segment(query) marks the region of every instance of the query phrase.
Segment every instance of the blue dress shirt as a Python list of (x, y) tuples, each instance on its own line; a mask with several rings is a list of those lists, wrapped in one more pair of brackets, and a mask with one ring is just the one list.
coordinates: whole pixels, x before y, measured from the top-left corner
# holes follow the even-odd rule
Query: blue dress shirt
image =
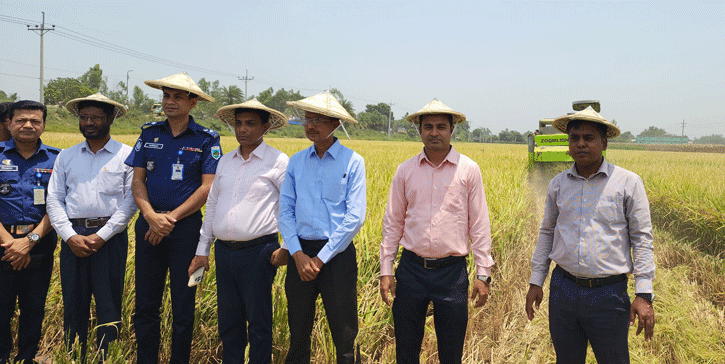
[(39, 223), (46, 214), (46, 204), (35, 204), (34, 195), (36, 187), (44, 189), (44, 197), (47, 197), (47, 187), (55, 160), (61, 150), (45, 145), (39, 140), (40, 146), (36, 152), (28, 159), (23, 158), (17, 150), (15, 142), (11, 139), (0, 145), (0, 221), (5, 225), (22, 225)]
[[(126, 160), (125, 164), (135, 167), (145, 168), (147, 172), (146, 184), (150, 203), (155, 210), (171, 211), (187, 200), (202, 184), (201, 175), (206, 174), (215, 174), (219, 159), (222, 155), (218, 133), (197, 124), (191, 116), (186, 130), (174, 137), (169, 126), (168, 121), (147, 123), (142, 128), (142, 132), (135, 146)], [(174, 173), (173, 168), (179, 164), (183, 165), (182, 171)]]
[(341, 145), (336, 137), (333, 144), (320, 159), (317, 155), (314, 145), (293, 155), (290, 159), (280, 193), (279, 230), (291, 255), (302, 249), (298, 238), (313, 240), (329, 239), (327, 243), (317, 255), (323, 263), (327, 263), (333, 257), (347, 248), (364, 223), (366, 210), (366, 178), (364, 160), (359, 154)]

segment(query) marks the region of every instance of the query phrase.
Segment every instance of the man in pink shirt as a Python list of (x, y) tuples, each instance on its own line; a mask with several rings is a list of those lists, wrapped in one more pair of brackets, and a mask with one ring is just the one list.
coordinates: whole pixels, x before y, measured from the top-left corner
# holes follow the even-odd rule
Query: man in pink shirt
[[(465, 115), (452, 110), (438, 100), (433, 101), (406, 119), (416, 125), (424, 145), (423, 151), (399, 166), (393, 179), (383, 224), (383, 240), (381, 244), (381, 295), (384, 302), (390, 306), (389, 294), (394, 300), (392, 306), (395, 329), (397, 363), (418, 363), (428, 305), (432, 300), (434, 307), (434, 319), (440, 363), (461, 363), (468, 316), (467, 294), (469, 285), (466, 257), (472, 250), (476, 267), (476, 276), (470, 298), (475, 301), (474, 307), (481, 307), (486, 303), (489, 292), (491, 266), (494, 264), (490, 254), (491, 240), (488, 210), (480, 169), (474, 161), (456, 151), (450, 143), (455, 124), (465, 122)], [(399, 244), (404, 247), (396, 274), (393, 279), (393, 262), (397, 255)]]

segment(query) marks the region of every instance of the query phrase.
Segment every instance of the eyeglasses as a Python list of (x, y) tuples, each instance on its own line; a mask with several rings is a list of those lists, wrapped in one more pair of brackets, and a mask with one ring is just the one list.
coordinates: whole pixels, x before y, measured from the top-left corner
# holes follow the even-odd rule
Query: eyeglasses
[(90, 115), (79, 115), (79, 121), (83, 122), (86, 121), (91, 121), (94, 123), (99, 123), (103, 121), (104, 120), (104, 116)]

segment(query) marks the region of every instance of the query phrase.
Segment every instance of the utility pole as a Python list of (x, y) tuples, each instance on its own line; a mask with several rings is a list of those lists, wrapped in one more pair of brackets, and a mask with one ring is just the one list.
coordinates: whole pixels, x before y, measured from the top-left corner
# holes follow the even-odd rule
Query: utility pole
[(128, 70), (127, 73), (126, 91), (126, 100), (127, 104), (130, 104), (129, 93), (129, 72), (131, 72), (134, 70)]
[(683, 118), (682, 125), (682, 138), (681, 140), (683, 144), (685, 144), (684, 131), (685, 125), (685, 121)]
[(390, 139), (391, 127), (391, 120), (392, 108), (392, 104), (393, 106), (392, 99), (388, 105), (389, 105), (388, 126), (388, 140)]
[(44, 77), (43, 73), (44, 67), (44, 55), (43, 51), (44, 45), (44, 34), (51, 30), (55, 30), (55, 25), (52, 25), (52, 28), (45, 28), (45, 14), (46, 13), (42, 12), (42, 22), (40, 26), (36, 25), (32, 29), (29, 24), (27, 26), (28, 30), (34, 31), (38, 31), (40, 38), (40, 85), (39, 89), (40, 93), (39, 102), (44, 104)]
[(241, 77), (237, 79), (242, 80), (245, 82), (245, 89), (244, 96), (244, 100), (246, 100), (248, 99), (247, 90), (247, 82), (251, 80), (254, 80), (254, 77), (249, 77), (248, 74), (248, 69), (245, 69), (245, 77)]

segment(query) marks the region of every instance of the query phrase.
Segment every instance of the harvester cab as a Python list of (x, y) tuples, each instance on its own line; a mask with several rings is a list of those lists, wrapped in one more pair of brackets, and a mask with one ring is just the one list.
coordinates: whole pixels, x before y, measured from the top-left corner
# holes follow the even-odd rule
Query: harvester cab
[[(570, 164), (574, 161), (568, 153), (568, 138), (567, 134), (562, 133), (552, 126), (554, 119), (546, 118), (539, 120), (539, 128), (535, 133), (529, 135), (528, 140), (529, 168), (532, 168), (549, 164), (562, 163), (566, 163)], [(580, 111), (585, 109), (590, 106), (596, 111), (600, 113), (600, 103), (596, 100), (586, 100), (582, 101), (576, 101), (571, 104), (574, 111)], [(607, 153), (604, 150), (603, 154)]]
[(154, 116), (154, 120), (162, 120), (165, 118), (165, 114), (164, 114), (162, 105), (160, 104), (154, 104), (151, 109)]

